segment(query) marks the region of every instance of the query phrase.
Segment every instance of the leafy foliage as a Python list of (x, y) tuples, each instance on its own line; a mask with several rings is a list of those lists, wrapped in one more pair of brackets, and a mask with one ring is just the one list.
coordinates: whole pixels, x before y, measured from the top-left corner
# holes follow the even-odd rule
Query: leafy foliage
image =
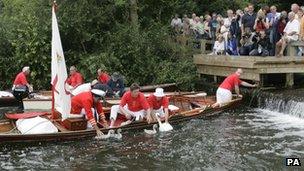
[[(63, 47), (68, 66), (75, 65), (83, 74), (87, 81), (91, 81), (96, 75), (96, 71), (102, 64), (106, 66), (109, 73), (118, 71), (125, 76), (127, 85), (133, 82), (145, 84), (172, 82), (180, 83), (184, 88), (193, 89), (196, 78), (196, 71), (192, 61), (193, 51), (187, 47), (178, 45), (171, 40), (168, 24), (175, 13), (181, 14), (189, 14), (195, 12), (201, 15), (207, 11), (211, 12), (216, 11), (224, 14), (227, 8), (235, 9), (244, 7), (249, 0), (244, 1), (240, 0), (231, 1), (213, 0), (160, 0), (156, 1), (146, 0), (137, 1), (138, 9), (139, 23), (138, 27), (130, 25), (130, 9), (129, 0), (58, 0), (58, 9), (57, 14)], [(43, 0), (30, 1), (26, 0), (1, 0), (0, 5), (0, 89), (9, 89), (15, 76), (25, 64), (30, 66), (32, 71), (30, 81), (36, 89), (50, 89), (50, 81), (51, 21), (51, 1)], [(259, 1), (255, 0), (260, 4), (276, 4), (285, 3), (281, 7), (289, 9), (290, 3), (274, 0), (267, 0)]]

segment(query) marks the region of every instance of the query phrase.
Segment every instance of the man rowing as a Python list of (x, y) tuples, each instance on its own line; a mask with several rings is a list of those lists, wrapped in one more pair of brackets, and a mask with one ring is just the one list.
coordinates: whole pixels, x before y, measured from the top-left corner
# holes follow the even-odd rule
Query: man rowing
[(70, 69), (70, 76), (67, 80), (67, 82), (70, 87), (69, 86), (70, 90), (74, 90), (76, 88), (80, 85), (83, 84), (83, 77), (79, 72), (78, 73), (76, 68), (75, 66), (71, 66)]
[(216, 95), (216, 103), (212, 105), (213, 108), (218, 107), (222, 105), (231, 101), (232, 99), (232, 93), (233, 89), (234, 89), (238, 97), (242, 97), (241, 93), (240, 95), (239, 85), (241, 85), (247, 87), (253, 87), (251, 88), (257, 87), (257, 84), (253, 84), (255, 85), (240, 80), (240, 76), (243, 72), (242, 69), (237, 69), (237, 71), (233, 74), (229, 75), (222, 83), (217, 90)]
[(111, 108), (110, 121), (111, 119), (110, 127), (114, 127), (115, 122), (117, 118), (118, 113), (123, 115), (129, 120), (125, 123), (131, 123), (132, 117), (136, 120), (142, 120), (146, 115), (146, 118), (149, 124), (152, 120), (151, 115), (151, 111), (148, 103), (143, 93), (140, 92), (140, 87), (138, 84), (134, 83), (130, 86), (130, 90), (125, 93), (121, 99), (120, 103), (121, 104), (112, 106)]
[(88, 92), (84, 92), (72, 97), (71, 102), (71, 114), (84, 114), (89, 122), (87, 127), (92, 127), (96, 130), (97, 136), (99, 136), (103, 134), (100, 130), (97, 124), (97, 122), (101, 121), (102, 125), (107, 128), (108, 126), (107, 122), (105, 118), (105, 115), (103, 111), (102, 105), (100, 101), (101, 99), (105, 94), (106, 93), (101, 90), (93, 89), (92, 90)]
[(149, 95), (148, 100), (147, 98), (150, 108), (152, 117), (153, 117), (155, 121), (157, 116), (157, 112), (158, 113), (160, 118), (165, 118), (165, 122), (168, 123), (169, 113), (168, 107), (169, 105), (169, 98), (165, 96), (163, 88), (156, 88), (154, 93)]
[(16, 98), (19, 104), (19, 109), (22, 110), (24, 109), (23, 103), (23, 99), (27, 97), (28, 97), (29, 93), (33, 91), (33, 87), (29, 84), (27, 80), (27, 76), (29, 76), (30, 72), (30, 67), (26, 66), (27, 67), (23, 67), (22, 71), (17, 75), (14, 81), (12, 89), (14, 97)]

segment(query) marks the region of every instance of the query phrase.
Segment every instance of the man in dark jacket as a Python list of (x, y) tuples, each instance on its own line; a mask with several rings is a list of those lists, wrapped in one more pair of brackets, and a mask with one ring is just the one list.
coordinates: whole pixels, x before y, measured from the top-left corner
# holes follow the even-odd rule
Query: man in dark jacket
[(257, 41), (254, 45), (253, 47), (254, 47), (252, 51), (248, 54), (251, 56), (269, 56), (269, 49), (271, 49), (271, 44), (269, 39), (265, 32), (266, 31), (260, 31), (258, 38), (257, 36)]
[(111, 77), (112, 78), (108, 81), (107, 85), (108, 83), (108, 85), (112, 90), (116, 97), (117, 96), (122, 97), (123, 93), (124, 95), (125, 89), (124, 82), (122, 77), (121, 76), (118, 72), (114, 72)]

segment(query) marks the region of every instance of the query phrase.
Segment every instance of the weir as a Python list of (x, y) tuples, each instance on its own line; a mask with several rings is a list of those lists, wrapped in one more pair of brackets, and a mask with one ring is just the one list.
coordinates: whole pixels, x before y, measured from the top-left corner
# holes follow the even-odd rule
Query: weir
[(304, 94), (304, 89), (300, 89), (298, 90), (293, 90), (293, 92), (290, 90), (283, 91), (279, 92), (261, 92), (257, 95), (256, 100), (258, 109), (259, 108), (266, 109), (294, 116), (304, 119), (304, 101), (303, 97), (300, 96)]

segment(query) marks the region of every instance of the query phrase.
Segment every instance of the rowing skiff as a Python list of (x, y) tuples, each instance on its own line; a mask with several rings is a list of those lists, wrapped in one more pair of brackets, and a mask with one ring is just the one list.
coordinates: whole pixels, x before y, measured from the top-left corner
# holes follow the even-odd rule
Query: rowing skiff
[[(36, 134), (21, 134), (19, 130), (16, 127), (16, 119), (21, 117), (26, 114), (20, 114), (16, 118), (16, 114), (6, 114), (7, 118), (0, 120), (0, 143), (11, 142), (40, 142), (59, 141), (74, 140), (88, 138), (92, 138), (96, 135), (96, 131), (91, 128), (86, 128), (82, 130), (69, 130), (66, 124), (59, 119), (51, 119), (51, 114), (44, 112), (28, 114), (29, 115), (35, 116), (39, 115), (44, 118), (48, 119), (58, 129), (58, 133)], [(179, 109), (174, 111), (170, 111), (169, 123), (174, 124), (192, 119), (213, 116), (228, 109), (233, 108), (241, 102), (242, 98), (236, 98), (230, 102), (218, 108), (212, 108), (211, 106), (215, 101), (215, 96), (209, 96), (181, 95), (175, 95), (170, 97), (170, 104), (178, 107)], [(141, 130), (145, 128), (152, 128), (153, 124), (157, 122), (148, 124), (146, 121), (134, 121), (127, 125), (121, 126), (121, 124), (127, 120), (123, 116), (119, 116), (117, 120), (113, 129), (121, 128), (123, 132), (124, 131), (133, 130)], [(109, 115), (110, 108), (104, 108), (105, 112), (108, 119)], [(101, 128), (102, 133), (107, 133), (110, 129)]]

